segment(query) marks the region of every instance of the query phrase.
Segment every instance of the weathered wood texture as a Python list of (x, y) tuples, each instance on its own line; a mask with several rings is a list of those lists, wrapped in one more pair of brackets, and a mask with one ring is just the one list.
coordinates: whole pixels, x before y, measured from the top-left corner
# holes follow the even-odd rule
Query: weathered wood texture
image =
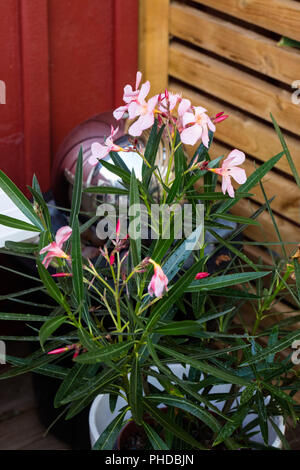
[(139, 68), (142, 72), (145, 79), (150, 80), (151, 84), (151, 94), (159, 93), (166, 88), (168, 81), (168, 63), (169, 41), (169, 8), (170, 0), (139, 0)]
[[(183, 0), (172, 0), (160, 2), (161, 8), (154, 1), (140, 0), (141, 9), (141, 18), (139, 30), (143, 32), (140, 52), (140, 64), (147, 62), (154, 67), (146, 68), (146, 78), (155, 81), (155, 92), (163, 91), (166, 82), (171, 91), (182, 93), (183, 97), (189, 98), (194, 105), (204, 106), (211, 117), (222, 110), (231, 117), (218, 125), (211, 151), (211, 157), (226, 155), (235, 147), (246, 153), (245, 169), (248, 176), (261, 164), (283, 150), (273, 126), (270, 114), (271, 112), (281, 128), (298, 172), (300, 172), (300, 106), (292, 101), (293, 82), (300, 79), (300, 50), (292, 47), (280, 47), (278, 43), (281, 35), (300, 41), (300, 3), (292, 0), (220, 0), (187, 2)], [(300, 191), (295, 182), (287, 157), (283, 156), (272, 171), (262, 180), (268, 197), (276, 196), (271, 205), (288, 254), (294, 252), (299, 239), (300, 217)], [(278, 242), (278, 238), (269, 213), (265, 211), (259, 218), (262, 224), (261, 229), (251, 225), (245, 232), (252, 240)], [(250, 215), (266, 201), (259, 185), (251, 191), (253, 195), (250, 200), (240, 202), (233, 207), (232, 212), (241, 215)], [(273, 245), (274, 250), (281, 254), (280, 245)], [(168, 60), (167, 71), (164, 60)]]

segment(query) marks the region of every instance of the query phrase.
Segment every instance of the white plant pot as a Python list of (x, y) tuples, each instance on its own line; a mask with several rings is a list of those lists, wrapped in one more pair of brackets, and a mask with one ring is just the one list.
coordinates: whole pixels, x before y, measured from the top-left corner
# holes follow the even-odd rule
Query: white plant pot
[[(105, 429), (117, 415), (121, 408), (126, 405), (126, 401), (123, 398), (119, 397), (113, 414), (109, 409), (109, 394), (99, 394), (94, 400), (91, 406), (89, 414), (89, 424), (91, 447), (92, 447)], [(281, 442), (270, 423), (268, 423), (269, 437), (269, 445), (279, 449), (281, 448)], [(169, 366), (173, 373), (182, 378), (184, 372), (188, 373), (189, 365), (185, 368), (179, 364), (169, 365)], [(224, 393), (228, 392), (230, 388), (230, 384), (223, 384), (212, 387), (211, 393)], [(285, 427), (283, 419), (281, 416), (276, 416), (273, 420), (283, 434), (285, 431)], [(256, 435), (252, 437), (252, 440), (263, 445), (264, 442), (258, 426), (252, 430), (258, 432)], [(258, 415), (252, 414), (247, 415), (243, 423), (244, 427), (249, 422), (253, 420)], [(162, 390), (162, 388), (158, 381), (154, 377), (149, 377), (149, 382), (158, 388)], [(221, 410), (223, 406), (222, 402), (214, 403), (214, 405)], [(124, 418), (124, 420), (131, 418), (131, 413), (127, 412)], [(154, 366), (153, 370), (157, 370)]]

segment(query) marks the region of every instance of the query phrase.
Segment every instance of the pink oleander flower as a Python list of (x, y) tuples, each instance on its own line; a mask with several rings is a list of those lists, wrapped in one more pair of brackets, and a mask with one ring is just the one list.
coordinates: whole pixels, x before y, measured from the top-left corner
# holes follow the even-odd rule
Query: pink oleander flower
[(237, 149), (233, 149), (229, 154), (228, 157), (224, 160), (221, 168), (209, 169), (211, 171), (217, 174), (222, 176), (222, 191), (224, 195), (227, 191), (230, 197), (234, 198), (234, 189), (231, 183), (231, 176), (238, 184), (243, 184), (246, 182), (247, 178), (245, 170), (236, 166), (242, 164), (245, 159), (245, 154)]
[(143, 84), (136, 100), (131, 102), (128, 108), (129, 118), (131, 119), (138, 118), (130, 127), (128, 131), (131, 136), (137, 137), (141, 135), (144, 130), (150, 128), (154, 123), (154, 115), (155, 109), (158, 99), (158, 94), (151, 98), (146, 103), (145, 99), (148, 94), (150, 90), (150, 82), (148, 81)]
[(92, 155), (88, 158), (88, 163), (93, 166), (97, 165), (100, 159), (102, 159), (108, 155), (110, 151), (127, 151), (127, 150), (113, 143), (113, 138), (117, 133), (119, 129), (119, 128), (114, 129), (112, 125), (111, 127), (111, 132), (110, 136), (106, 139), (104, 145), (101, 144), (97, 142), (94, 142), (91, 147)]
[(135, 90), (133, 90), (131, 85), (126, 85), (124, 88), (123, 101), (128, 104), (118, 107), (113, 113), (113, 115), (116, 120), (120, 120), (123, 117), (124, 113), (128, 111), (129, 104), (133, 101), (136, 100), (139, 94), (139, 88), (142, 76), (141, 72), (138, 71), (136, 75), (136, 81)]
[(163, 294), (168, 291), (168, 279), (166, 275), (164, 273), (160, 265), (155, 262), (151, 259), (149, 259), (149, 263), (153, 264), (154, 268), (154, 274), (152, 277), (148, 287), (148, 292), (151, 296), (155, 295), (157, 297), (162, 297)]
[(197, 280), (205, 278), (209, 276), (211, 274), (207, 272), (200, 272), (196, 274), (195, 279)]
[(160, 95), (158, 99), (159, 106), (159, 110), (163, 113), (170, 113), (176, 106), (178, 102), (181, 98), (181, 95), (176, 93), (177, 94), (170, 92), (166, 89), (164, 94)]
[(216, 127), (206, 113), (206, 109), (202, 107), (194, 107), (194, 113), (188, 111), (184, 113), (182, 119), (183, 129), (181, 132), (181, 140), (184, 144), (193, 145), (201, 138), (204, 146), (208, 148), (209, 144), (209, 136), (208, 129), (215, 133)]
[(42, 263), (47, 269), (53, 258), (57, 258), (70, 259), (69, 255), (66, 254), (62, 249), (63, 244), (68, 240), (71, 235), (72, 231), (71, 227), (67, 226), (62, 226), (57, 232), (55, 237), (55, 241), (51, 243), (39, 251), (40, 255), (41, 254), (47, 253)]

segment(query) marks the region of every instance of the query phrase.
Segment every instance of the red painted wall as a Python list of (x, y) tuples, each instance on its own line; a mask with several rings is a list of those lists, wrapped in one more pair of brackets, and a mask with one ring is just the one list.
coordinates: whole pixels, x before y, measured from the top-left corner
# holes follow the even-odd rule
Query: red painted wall
[(102, 112), (108, 111), (121, 104), (122, 92), (125, 83), (135, 82), (137, 60), (138, 0), (0, 0), (0, 79), (6, 83), (6, 104), (0, 104), (0, 168), (7, 173), (22, 190), (31, 183), (32, 175), (36, 173), (44, 192), (50, 188), (51, 162), (60, 143), (73, 127), (89, 117)]

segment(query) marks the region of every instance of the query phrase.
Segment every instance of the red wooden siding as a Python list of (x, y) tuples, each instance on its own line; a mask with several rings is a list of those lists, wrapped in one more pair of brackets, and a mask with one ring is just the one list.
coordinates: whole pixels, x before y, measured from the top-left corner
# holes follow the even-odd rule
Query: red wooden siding
[(108, 111), (120, 104), (124, 84), (135, 81), (137, 60), (138, 0), (0, 0), (0, 79), (6, 83), (6, 104), (0, 104), (0, 168), (8, 174), (22, 190), (31, 182), (33, 171), (37, 174), (43, 190), (48, 190), (50, 186), (51, 161), (60, 143), (73, 127), (89, 117), (102, 112)]

